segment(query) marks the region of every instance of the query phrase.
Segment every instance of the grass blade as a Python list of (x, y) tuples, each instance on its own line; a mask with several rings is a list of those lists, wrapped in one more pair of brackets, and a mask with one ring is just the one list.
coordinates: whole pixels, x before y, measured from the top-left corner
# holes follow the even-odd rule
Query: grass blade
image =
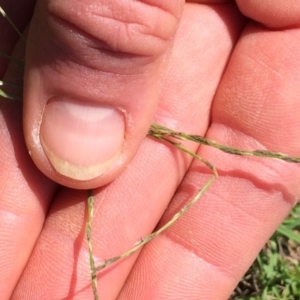
[(24, 68), (24, 63), (21, 61), (2, 51), (0, 49), (0, 55), (9, 60), (17, 65), (22, 68)]
[(18, 29), (12, 21), (8, 16), (1, 6), (0, 7), (0, 15), (1, 13), (3, 17), (7, 19), (10, 24), (17, 33), (21, 39), (25, 44), (26, 40), (24, 36)]

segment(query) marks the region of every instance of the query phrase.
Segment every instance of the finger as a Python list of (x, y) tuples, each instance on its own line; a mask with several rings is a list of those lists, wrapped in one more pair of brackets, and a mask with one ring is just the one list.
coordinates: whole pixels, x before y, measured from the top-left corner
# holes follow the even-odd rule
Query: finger
[(271, 28), (295, 27), (299, 27), (300, 21), (300, 9), (298, 1), (289, 1), (281, 0), (275, 2), (271, 0), (262, 1), (256, 0), (252, 1), (242, 0), (236, 0), (237, 3), (242, 13), (250, 18), (263, 24)]
[[(163, 235), (144, 248), (119, 299), (126, 299), (130, 294), (132, 299), (137, 297), (143, 299), (227, 299), (242, 276), (247, 270), (267, 240), (287, 215), (299, 196), (300, 167), (280, 161), (255, 158), (234, 157), (206, 147), (202, 147), (199, 154), (214, 164), (220, 175), (202, 199)], [(244, 149), (265, 149), (276, 150), (299, 156), (299, 138), (300, 120), (295, 112), (299, 111), (299, 93), (300, 30), (267, 31), (259, 25), (250, 24), (237, 45), (226, 70), (215, 98), (212, 111), (212, 123), (207, 136), (221, 143)], [(189, 199), (209, 177), (208, 171), (198, 163), (194, 163), (161, 223), (166, 223)], [(144, 285), (136, 285), (137, 280), (143, 281)]]
[[(21, 102), (4, 99), (0, 97), (0, 127), (1, 151), (0, 162), (1, 166), (0, 179), (0, 189), (1, 193), (0, 204), (0, 281), (1, 299), (9, 299), (15, 286), (19, 279), (28, 260), (42, 227), (49, 202), (55, 190), (56, 184), (52, 183), (44, 176), (39, 172), (32, 162), (27, 152), (23, 137), (22, 122), (22, 104)], [(29, 16), (30, 1), (22, 3), (11, 1), (10, 2), (1, 4), (11, 19), (23, 28), (28, 20)], [(0, 41), (5, 41), (5, 43), (0, 43), (0, 50), (10, 51), (14, 46), (16, 40), (16, 36), (10, 32), (10, 24), (4, 23), (0, 31)], [(23, 76), (21, 67), (15, 68), (11, 63), (4, 77), (4, 80), (17, 83)], [(21, 59), (24, 54), (24, 43), (20, 42), (12, 54), (14, 58)], [(5, 70), (8, 64), (1, 60), (0, 65), (0, 70)], [(19, 10), (8, 9), (17, 6), (21, 9)], [(8, 38), (7, 33), (10, 33)]]
[(24, 124), (27, 146), (36, 165), (50, 178), (64, 185), (75, 188), (91, 188), (108, 183), (120, 173), (135, 153), (148, 130), (159, 98), (161, 74), (176, 31), (184, 1), (180, 0), (174, 1), (103, 1), (88, 0), (82, 1), (67, 1), (50, 0), (38, 1), (35, 15), (32, 22), (28, 44), (25, 75)]
[[(169, 65), (162, 83), (161, 100), (154, 120), (177, 129), (204, 134), (208, 126), (210, 106), (212, 99), (240, 27), (241, 23), (232, 10), (213, 9), (193, 5), (186, 9), (174, 46)], [(96, 206), (93, 227), (93, 249), (97, 261), (102, 261), (127, 250), (142, 237), (153, 230), (168, 204), (190, 163), (190, 158), (165, 145), (148, 138), (142, 144), (140, 149), (132, 162), (116, 180), (105, 188), (97, 190), (95, 201)], [(90, 286), (88, 254), (84, 234), (85, 223), (84, 216), (84, 205), (81, 201), (86, 198), (86, 193), (76, 191), (64, 190), (54, 204), (39, 241), (15, 292), (13, 299), (17, 299), (24, 293), (30, 294), (33, 282), (35, 287), (35, 293), (41, 298), (59, 299), (74, 295), (87, 299), (93, 298)], [(98, 289), (101, 299), (115, 299), (136, 259), (136, 255), (98, 274)], [(46, 278), (46, 286), (37, 278)], [(197, 147), (193, 144), (191, 150), (196, 151)], [(207, 47), (216, 43), (219, 47)], [(56, 247), (44, 247), (49, 244)]]
[(9, 299), (12, 292), (21, 275), (37, 239), (42, 227), (49, 202), (56, 186), (43, 176), (35, 167), (28, 156), (22, 136), (21, 115), (22, 106), (18, 103), (2, 99), (0, 103), (0, 119), (2, 148), (1, 161), (0, 190), (1, 190), (0, 211), (0, 225), (1, 229), (0, 236), (0, 287), (2, 299)]

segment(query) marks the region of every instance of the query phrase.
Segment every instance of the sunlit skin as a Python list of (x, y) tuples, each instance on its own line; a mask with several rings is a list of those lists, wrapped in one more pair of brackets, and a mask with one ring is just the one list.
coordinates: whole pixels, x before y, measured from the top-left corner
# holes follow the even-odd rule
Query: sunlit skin
[[(49, 86), (59, 91), (64, 88), (51, 72), (58, 58), (51, 54), (49, 61), (45, 59), (51, 37), (46, 30), (41, 42), (32, 30), (27, 38), (29, 49), (39, 49), (42, 53), (35, 56), (27, 55), (24, 92), (25, 109), (22, 123), (22, 103), (1, 99), (0, 133), (2, 142), (0, 186), (0, 283), (1, 299), (93, 299), (90, 278), (88, 250), (85, 234), (86, 216), (86, 188), (94, 188), (95, 210), (93, 225), (93, 248), (96, 264), (130, 249), (136, 242), (167, 221), (187, 203), (212, 174), (207, 167), (168, 145), (145, 136), (152, 122), (162, 124), (175, 130), (205, 136), (224, 144), (243, 149), (268, 149), (300, 157), (299, 81), (300, 77), (300, 10), (296, 1), (201, 1), (188, 2), (168, 0), (159, 2), (180, 16), (178, 29), (171, 27), (167, 34), (175, 34), (162, 46), (149, 43), (148, 48), (141, 47), (139, 43), (121, 44), (128, 53), (146, 52), (155, 59), (143, 68), (144, 83), (159, 84), (151, 102), (130, 103), (130, 99), (137, 99), (128, 81), (111, 91), (119, 102), (118, 91), (126, 91), (122, 104), (129, 110), (133, 109), (133, 127), (125, 134), (128, 144), (123, 150), (124, 161), (92, 181), (79, 182), (63, 177), (54, 171), (44, 152), (33, 152), (30, 158), (24, 139), (23, 128), (27, 145), (31, 128), (44, 98), (35, 103), (27, 95), (36, 95)], [(168, 230), (144, 247), (142, 251), (98, 273), (98, 292), (101, 299), (227, 299), (264, 244), (290, 211), (300, 195), (300, 169), (298, 165), (282, 161), (229, 155), (209, 147), (201, 147), (187, 142), (188, 147), (212, 163), (218, 170), (219, 176), (200, 201)], [(98, 79), (82, 58), (83, 82), (81, 86), (72, 80), (69, 87), (78, 95), (84, 91), (95, 97), (99, 86), (113, 86), (114, 76)], [(20, 29), (25, 30), (34, 6), (33, 1), (9, 1), (0, 3)], [(0, 50), (12, 51), (18, 38), (7, 22), (0, 17)], [(22, 71), (14, 65), (7, 69), (7, 59), (0, 59), (0, 73), (9, 81), (22, 82)], [(63, 75), (67, 70), (73, 80), (78, 72), (67, 64), (56, 66)], [(107, 63), (106, 52), (99, 51), (96, 69)], [(138, 72), (131, 57), (124, 57), (120, 69), (131, 64), (133, 72)], [(60, 37), (68, 39), (62, 50), (72, 53), (72, 39), (62, 33)], [(20, 42), (14, 56), (23, 60), (24, 45)], [(40, 84), (28, 79), (35, 71), (41, 71)], [(93, 21), (82, 22), (85, 31), (94, 30)], [(148, 111), (135, 118), (135, 105)], [(33, 20), (38, 28), (41, 11), (39, 8)], [(159, 1), (138, 1), (153, 8)], [(82, 57), (90, 50), (82, 48)]]

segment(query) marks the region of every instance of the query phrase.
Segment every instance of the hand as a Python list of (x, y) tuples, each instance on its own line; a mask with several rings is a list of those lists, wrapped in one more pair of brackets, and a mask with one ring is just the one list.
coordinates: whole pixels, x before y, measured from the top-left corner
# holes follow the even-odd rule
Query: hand
[[(189, 200), (211, 175), (206, 167), (167, 145), (144, 137), (152, 121), (174, 129), (207, 136), (225, 144), (248, 149), (265, 148), (299, 156), (299, 86), (300, 52), (299, 9), (293, 0), (274, 4), (274, 1), (237, 1), (237, 7), (234, 2), (212, 1), (185, 4), (181, 1), (138, 1), (126, 4), (122, 1), (39, 1), (29, 34), (26, 61), (24, 95), (24, 129), (27, 146), (35, 163), (46, 176), (35, 168), (22, 139), (21, 103), (1, 99), (1, 135), (2, 145), (0, 186), (2, 191), (0, 205), (0, 287), (2, 299), (93, 299), (90, 283), (88, 255), (85, 234), (86, 212), (85, 205), (86, 191), (58, 186), (55, 182), (77, 189), (95, 188), (104, 184), (108, 184), (94, 190), (96, 206), (93, 227), (93, 243), (95, 259), (101, 261), (126, 251), (139, 239), (163, 224)], [(98, 274), (98, 291), (101, 299), (227, 299), (266, 241), (289, 212), (300, 193), (299, 187), (300, 173), (299, 166), (280, 161), (255, 158), (234, 157), (202, 146), (198, 153), (216, 166), (220, 176), (199, 202), (165, 233), (149, 244), (140, 252)], [(33, 1), (24, 2), (6, 1), (11, 17), (21, 29), (25, 27)], [(113, 116), (115, 137), (107, 141), (109, 127), (102, 131), (101, 119), (97, 117), (103, 107), (108, 108), (102, 115)], [(10, 67), (5, 76), (7, 81), (18, 80), (18, 69)], [(71, 120), (70, 107), (87, 113), (81, 122), (77, 113)], [(14, 43), (14, 35), (1, 36), (9, 50)], [(98, 18), (87, 17), (88, 7)], [(61, 160), (70, 160), (67, 168), (62, 167)], [(21, 52), (19, 44), (14, 55), (18, 57)], [(90, 169), (91, 163), (105, 166)], [(197, 151), (197, 146), (189, 144), (190, 150)], [(5, 69), (5, 61), (1, 60), (1, 71)], [(78, 169), (83, 176), (75, 179)], [(81, 131), (87, 121), (88, 131)], [(78, 162), (85, 167), (78, 168)]]

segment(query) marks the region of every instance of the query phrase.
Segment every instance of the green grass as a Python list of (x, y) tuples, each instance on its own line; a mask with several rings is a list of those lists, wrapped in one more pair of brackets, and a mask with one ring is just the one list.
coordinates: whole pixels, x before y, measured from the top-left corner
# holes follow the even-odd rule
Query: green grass
[(300, 204), (295, 206), (290, 215), (278, 229), (265, 246), (255, 261), (237, 287), (229, 300), (300, 300), (300, 235)]

